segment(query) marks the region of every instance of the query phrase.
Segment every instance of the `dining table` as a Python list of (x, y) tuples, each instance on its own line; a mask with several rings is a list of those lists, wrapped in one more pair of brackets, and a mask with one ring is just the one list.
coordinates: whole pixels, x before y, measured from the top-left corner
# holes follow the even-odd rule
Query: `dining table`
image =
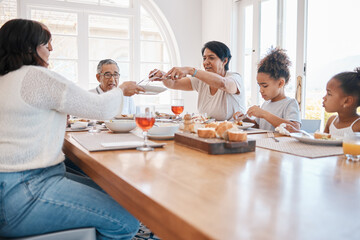
[[(75, 140), (72, 132), (66, 132), (62, 152), (120, 204), (162, 239), (197, 240), (207, 239), (230, 240), (240, 240), (244, 239), (259, 240), (286, 239), (299, 240), (305, 239), (318, 240), (325, 239), (360, 240), (360, 163), (347, 160), (344, 155), (339, 155), (313, 158), (297, 156), (292, 154), (258, 147), (252, 152), (217, 155), (213, 155), (179, 144), (173, 140), (153, 141), (167, 143), (161, 148), (157, 148), (153, 151), (143, 152), (134, 149), (126, 150), (115, 150), (90, 152)], [(247, 137), (255, 140), (268, 137), (266, 134), (254, 134)]]

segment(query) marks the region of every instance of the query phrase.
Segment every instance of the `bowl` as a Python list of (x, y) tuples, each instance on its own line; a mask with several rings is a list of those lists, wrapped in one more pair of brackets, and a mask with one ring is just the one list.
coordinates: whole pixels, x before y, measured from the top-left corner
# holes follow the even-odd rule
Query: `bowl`
[(149, 135), (167, 136), (173, 136), (179, 129), (179, 124), (173, 123), (161, 123), (157, 122), (152, 128), (148, 130)]
[(75, 122), (71, 124), (71, 129), (75, 130), (78, 129), (86, 129), (84, 128), (88, 127), (88, 122), (82, 122), (78, 121), (80, 122)]
[(113, 132), (120, 133), (124, 133), (129, 132), (135, 128), (136, 128), (136, 125), (135, 120), (111, 120), (105, 122), (105, 126)]

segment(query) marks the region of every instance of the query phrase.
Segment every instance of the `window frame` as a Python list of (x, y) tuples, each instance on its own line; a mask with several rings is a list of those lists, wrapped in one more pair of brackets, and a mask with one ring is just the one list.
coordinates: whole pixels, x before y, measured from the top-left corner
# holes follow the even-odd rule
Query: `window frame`
[[(243, 33), (245, 28), (244, 25), (245, 24), (243, 15), (245, 7), (248, 6), (253, 5), (253, 26), (252, 47), (251, 94), (251, 105), (259, 105), (259, 93), (256, 79), (257, 69), (257, 64), (260, 60), (260, 40), (261, 18), (260, 20), (261, 12), (261, 2), (266, 1), (267, 0), (234, 0), (234, 5), (236, 9), (235, 18), (239, 20), (236, 21), (238, 25), (235, 33), (238, 37), (234, 37), (233, 46), (237, 51), (239, 60), (237, 62), (237, 68), (242, 77), (244, 73), (244, 62), (245, 54), (244, 50), (245, 42), (245, 38)], [(294, 82), (296, 80), (296, 93), (300, 93), (299, 97), (292, 96), (297, 99), (299, 103), (302, 117), (305, 117), (305, 104), (306, 64), (306, 47), (307, 25), (307, 4), (308, 0), (297, 0), (297, 11), (296, 56), (295, 62), (296, 62)], [(285, 14), (284, 15), (285, 0), (277, 0), (277, 38), (276, 42), (278, 47), (283, 47), (284, 34)]]
[[(48, 0), (18, 0), (18, 17), (30, 19), (31, 9), (39, 9), (53, 11), (74, 12), (78, 14), (78, 31), (77, 35), (78, 39), (78, 80), (77, 84), (84, 89), (88, 89), (88, 83), (90, 78), (95, 76), (89, 76), (89, 47), (88, 18), (89, 14), (102, 15), (107, 16), (112, 15), (118, 17), (128, 17), (130, 22), (129, 31), (130, 36), (129, 41), (130, 50), (129, 55), (129, 80), (134, 81), (140, 81), (141, 78), (139, 69), (141, 68), (141, 42), (144, 41), (140, 39), (141, 29), (141, 18), (140, 7), (143, 7), (153, 19), (158, 26), (161, 35), (169, 56), (169, 64), (172, 66), (179, 66), (181, 65), (179, 48), (174, 34), (169, 24), (159, 8), (151, 0), (131, 0), (129, 8), (93, 5), (73, 2), (64, 2)], [(167, 109), (170, 105), (170, 98), (168, 102), (156, 106), (161, 109)], [(171, 91), (170, 97), (181, 97), (181, 91)]]

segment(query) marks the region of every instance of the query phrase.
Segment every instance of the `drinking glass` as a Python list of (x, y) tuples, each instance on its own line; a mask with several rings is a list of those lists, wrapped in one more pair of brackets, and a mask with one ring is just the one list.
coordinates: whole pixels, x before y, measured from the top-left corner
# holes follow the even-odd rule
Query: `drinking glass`
[(148, 146), (147, 139), (147, 134), (148, 130), (152, 128), (155, 122), (155, 110), (154, 106), (150, 106), (146, 105), (147, 106), (137, 106), (136, 108), (136, 112), (135, 119), (137, 126), (141, 128), (143, 130), (144, 142), (143, 146), (138, 147), (137, 150), (144, 151), (150, 151), (154, 150), (152, 147)]
[(175, 115), (176, 116), (175, 119), (178, 118), (179, 115), (183, 112), (184, 108), (184, 100), (182, 99), (172, 99), (171, 105), (171, 109), (172, 111)]
[(348, 160), (357, 161), (359, 161), (360, 159), (360, 133), (356, 132), (358, 133), (347, 133), (344, 135), (343, 144), (343, 151), (346, 156)]

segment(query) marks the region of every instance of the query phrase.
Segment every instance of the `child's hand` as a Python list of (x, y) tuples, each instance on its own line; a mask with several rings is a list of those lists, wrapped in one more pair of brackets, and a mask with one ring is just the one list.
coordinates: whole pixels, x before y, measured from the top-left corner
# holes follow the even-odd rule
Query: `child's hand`
[(300, 131), (292, 125), (290, 124), (286, 124), (286, 125), (287, 126), (283, 127), (291, 133), (298, 132)]
[(251, 117), (253, 116), (259, 118), (264, 118), (266, 111), (260, 108), (259, 106), (255, 105), (251, 107), (250, 107), (247, 112), (247, 115)]
[(236, 121), (240, 119), (241, 120), (244, 118), (245, 114), (241, 112), (235, 112), (233, 116), (234, 120), (236, 120)]

